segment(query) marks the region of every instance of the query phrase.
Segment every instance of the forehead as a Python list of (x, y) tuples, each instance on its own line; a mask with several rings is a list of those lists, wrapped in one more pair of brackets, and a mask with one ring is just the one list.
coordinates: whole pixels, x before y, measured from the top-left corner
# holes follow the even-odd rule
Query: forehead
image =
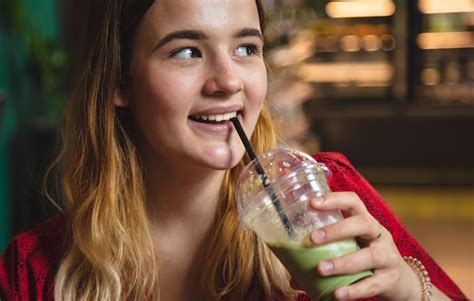
[(255, 0), (156, 0), (145, 15), (142, 24), (159, 36), (165, 35), (171, 31), (187, 29), (197, 29), (205, 31), (217, 30), (221, 32), (238, 29), (246, 27), (260, 28), (258, 12)]

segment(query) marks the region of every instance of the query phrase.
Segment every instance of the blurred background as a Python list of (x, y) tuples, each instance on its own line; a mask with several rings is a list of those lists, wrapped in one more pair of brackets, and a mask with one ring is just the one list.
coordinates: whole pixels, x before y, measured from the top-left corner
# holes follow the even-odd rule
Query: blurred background
[[(470, 298), (474, 298), (474, 0), (362, 0), (340, 1), (318, 0), (264, 0), (268, 17), (266, 32), (266, 53), (269, 69), (269, 101), (280, 128), (281, 145), (300, 149), (310, 153), (322, 151), (343, 152), (356, 167), (380, 192), (410, 230)], [(72, 59), (67, 50), (76, 38), (66, 32), (72, 26), (82, 26), (80, 14), (70, 15), (65, 13), (70, 6), (81, 5), (70, 0), (0, 0), (0, 250), (4, 249), (10, 236), (57, 213), (41, 194), (41, 178), (57, 147), (57, 129), (69, 88)]]

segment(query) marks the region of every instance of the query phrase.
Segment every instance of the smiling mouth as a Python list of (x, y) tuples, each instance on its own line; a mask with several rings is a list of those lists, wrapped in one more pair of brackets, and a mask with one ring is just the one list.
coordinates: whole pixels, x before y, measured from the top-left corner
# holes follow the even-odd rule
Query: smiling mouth
[(192, 115), (188, 117), (190, 119), (197, 122), (211, 124), (215, 124), (224, 123), (237, 116), (241, 112), (237, 111), (233, 111), (235, 112), (230, 112), (222, 114), (202, 115)]

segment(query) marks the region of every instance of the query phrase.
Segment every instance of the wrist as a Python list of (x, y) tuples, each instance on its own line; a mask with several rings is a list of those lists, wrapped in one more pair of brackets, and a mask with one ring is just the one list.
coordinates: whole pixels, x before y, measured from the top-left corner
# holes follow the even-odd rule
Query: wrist
[(417, 283), (412, 288), (410, 296), (407, 300), (413, 300), (430, 301), (432, 294), (432, 285), (428, 273), (422, 263), (417, 259), (411, 256), (403, 256), (406, 266), (410, 271), (410, 283)]

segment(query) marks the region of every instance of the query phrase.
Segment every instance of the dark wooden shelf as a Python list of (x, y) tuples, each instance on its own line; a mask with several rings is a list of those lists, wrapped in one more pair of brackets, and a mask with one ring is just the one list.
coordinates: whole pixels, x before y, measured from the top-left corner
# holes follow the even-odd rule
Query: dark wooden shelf
[[(409, 176), (412, 180), (407, 182), (417, 182), (416, 178), (419, 177), (419, 182), (437, 182), (443, 179), (455, 183), (474, 183), (474, 105), (451, 105), (392, 104), (372, 106), (327, 106), (313, 107), (310, 111), (312, 126), (312, 131), (320, 137), (322, 151), (336, 151), (344, 153), (352, 162), (355, 166), (368, 170), (370, 174), (388, 179), (380, 182), (392, 182)], [(442, 176), (451, 174), (450, 179)], [(407, 175), (406, 170), (411, 170)]]

